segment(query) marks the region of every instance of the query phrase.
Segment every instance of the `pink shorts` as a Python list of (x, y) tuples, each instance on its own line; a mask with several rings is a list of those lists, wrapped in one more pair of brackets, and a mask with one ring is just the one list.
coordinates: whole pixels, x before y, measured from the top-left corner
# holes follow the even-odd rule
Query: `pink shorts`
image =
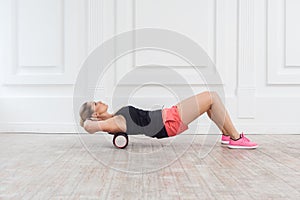
[(182, 122), (182, 121), (179, 114), (177, 106), (173, 106), (170, 108), (165, 108), (162, 110), (162, 114), (163, 122), (165, 126), (167, 133), (169, 137), (177, 135), (188, 129), (188, 126)]

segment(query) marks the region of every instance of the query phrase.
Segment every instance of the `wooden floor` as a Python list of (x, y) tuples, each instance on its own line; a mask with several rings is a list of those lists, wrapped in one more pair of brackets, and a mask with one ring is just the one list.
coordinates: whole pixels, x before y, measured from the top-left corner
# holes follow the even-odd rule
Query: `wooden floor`
[(175, 141), (168, 139), (159, 140), (140, 136), (130, 137), (130, 143), (125, 150), (116, 149), (111, 143), (112, 136), (97, 135), (45, 134), (3, 134), (0, 137), (0, 199), (152, 199), (287, 199), (300, 199), (300, 135), (250, 135), (250, 139), (259, 143), (260, 147), (255, 150), (231, 150), (219, 143), (220, 136), (216, 144), (212, 145), (205, 135), (182, 135)]

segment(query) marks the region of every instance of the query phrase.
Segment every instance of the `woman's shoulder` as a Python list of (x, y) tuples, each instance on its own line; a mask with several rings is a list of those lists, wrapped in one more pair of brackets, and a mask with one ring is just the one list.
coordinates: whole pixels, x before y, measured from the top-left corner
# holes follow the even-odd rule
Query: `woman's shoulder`
[(117, 115), (113, 117), (107, 120), (107, 121), (110, 125), (111, 129), (109, 132), (113, 132), (114, 133), (122, 131), (120, 132), (126, 132), (126, 119), (121, 115)]

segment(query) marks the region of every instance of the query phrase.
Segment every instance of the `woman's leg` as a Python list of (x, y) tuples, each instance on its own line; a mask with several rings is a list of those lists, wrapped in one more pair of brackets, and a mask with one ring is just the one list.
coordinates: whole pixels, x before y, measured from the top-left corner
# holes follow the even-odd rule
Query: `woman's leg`
[[(229, 135), (228, 132), (223, 128), (225, 127), (222, 127), (218, 125), (217, 124), (218, 128), (222, 131), (222, 134), (228, 136)], [(211, 120), (212, 120), (211, 114), (212, 116), (211, 111), (211, 110), (210, 108), (207, 112), (207, 114)]]
[(228, 113), (221, 100), (217, 93), (213, 92), (209, 92), (207, 91), (188, 98), (180, 102), (176, 105), (178, 108), (179, 113), (182, 120), (187, 125), (193, 121), (205, 112), (207, 112), (208, 115), (225, 135), (230, 135), (234, 139), (239, 139), (239, 134), (232, 123)]

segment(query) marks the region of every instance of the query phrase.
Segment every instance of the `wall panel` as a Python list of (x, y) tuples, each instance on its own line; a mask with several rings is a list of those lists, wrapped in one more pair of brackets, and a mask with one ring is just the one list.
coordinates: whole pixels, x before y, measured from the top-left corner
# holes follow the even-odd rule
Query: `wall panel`
[[(163, 1), (153, 0), (46, 0), (1, 0), (0, 5), (0, 44), (0, 127), (0, 131), (31, 132), (74, 132), (72, 101), (73, 86), (80, 66), (88, 54), (92, 52), (98, 45), (120, 33), (138, 28), (159, 28), (173, 30), (186, 35), (203, 47), (215, 63), (222, 79), (226, 97), (225, 102), (232, 119), (238, 130), (248, 133), (300, 133), (299, 116), (300, 78), (299, 39), (300, 29), (298, 24), (300, 4), (298, 0), (235, 0), (231, 1), (215, 0), (167, 0)], [(110, 103), (114, 87), (125, 73), (137, 66), (144, 65), (162, 64), (173, 67), (190, 81), (195, 92), (200, 92), (204, 90), (203, 84), (193, 72), (188, 64), (170, 54), (158, 52), (146, 51), (127, 55), (113, 64), (111, 68), (97, 86), (89, 85), (89, 89), (95, 91), (95, 98)], [(156, 106), (166, 102), (165, 106), (170, 106), (178, 101), (172, 95), (153, 85), (138, 89), (129, 102), (150, 109), (149, 102)], [(198, 126), (207, 127), (210, 122), (205, 115), (200, 120)], [(131, 79), (129, 84), (121, 86), (129, 90), (137, 86), (137, 81)], [(135, 37), (131, 42), (134, 49)], [(119, 44), (115, 44), (116, 51)], [(176, 85), (179, 89), (183, 85)]]
[(0, 107), (1, 112), (0, 116), (1, 132), (43, 132), (47, 133), (56, 132), (74, 132), (74, 125), (72, 105), (73, 86), (75, 82), (78, 71), (87, 54), (87, 38), (86, 21), (87, 1), (83, 0), (2, 0), (0, 3), (0, 14), (1, 12), (0, 25), (1, 29), (0, 36)]
[(299, 36), (294, 33), (300, 32), (299, 26), (294, 25), (297, 23), (298, 19), (293, 17), (297, 17), (299, 15), (295, 12), (295, 8), (300, 8), (300, 5), (298, 1), (288, 0), (268, 0), (267, 11), (267, 46), (268, 50), (267, 55), (267, 62), (268, 84), (277, 85), (290, 85), (300, 84), (300, 66), (296, 66), (299, 61), (299, 56), (296, 56), (297, 49), (299, 52), (299, 46), (296, 45), (299, 44)]
[(11, 12), (7, 19), (11, 29), (8, 30), (11, 37), (6, 48), (9, 52), (9, 56), (8, 65), (5, 69), (5, 84), (10, 85), (37, 84), (73, 84), (75, 80), (75, 75), (79, 68), (79, 63), (82, 62), (83, 57), (86, 53), (86, 44), (85, 40), (86, 36), (85, 21), (86, 1), (78, 0), (73, 1), (69, 0), (55, 0), (51, 1), (47, 0), (36, 1), (32, 0), (12, 0), (7, 5)]

